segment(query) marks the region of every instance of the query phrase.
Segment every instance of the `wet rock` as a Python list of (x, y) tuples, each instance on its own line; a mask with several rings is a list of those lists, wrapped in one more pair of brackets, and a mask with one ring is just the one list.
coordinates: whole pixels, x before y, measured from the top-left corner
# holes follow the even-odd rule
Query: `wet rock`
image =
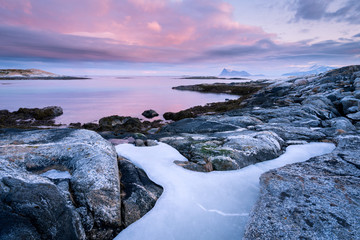
[(14, 113), (19, 114), (20, 114), (34, 118), (37, 120), (47, 120), (52, 119), (63, 114), (63, 111), (61, 107), (55, 106), (51, 106), (40, 109), (38, 108), (18, 108), (20, 109), (16, 112)]
[(160, 115), (155, 111), (151, 109), (149, 110), (147, 110), (142, 113), (143, 116), (150, 119), (155, 117)]
[(39, 126), (51, 126), (55, 125), (54, 118), (61, 115), (63, 111), (61, 107), (53, 106), (49, 106), (51, 107), (46, 107), (41, 109), (37, 108), (20, 108), (18, 111), (10, 112), (7, 110), (0, 110), (0, 128), (35, 128)]
[(140, 218), (153, 208), (158, 198), (159, 198), (163, 191), (163, 188), (151, 181), (143, 170), (137, 167), (129, 161), (121, 158), (119, 161), (119, 169), (122, 176), (121, 178), (122, 190), (122, 216), (123, 226), (126, 227)]
[[(41, 223), (41, 227), (36, 227), (37, 231), (34, 235), (44, 235), (43, 231), (49, 231), (44, 239), (62, 239), (62, 236), (57, 236), (62, 232), (61, 227), (68, 229), (63, 235), (64, 239), (84, 239), (86, 234), (87, 239), (112, 239), (121, 228), (121, 212), (119, 176), (115, 149), (112, 145), (101, 137), (97, 133), (85, 130), (69, 129), (55, 129), (51, 130), (35, 130), (31, 131), (9, 130), (3, 130), (0, 134), (0, 171), (1, 200), (7, 201), (6, 205), (11, 206), (19, 213), (24, 209), (28, 209), (27, 218), (32, 222)], [(52, 169), (66, 171), (72, 175), (66, 184), (62, 181), (39, 175)], [(44, 199), (48, 199), (47, 210), (43, 204)], [(32, 198), (33, 204), (27, 201)], [(74, 231), (78, 237), (74, 238)], [(39, 215), (33, 215), (38, 211)], [(46, 217), (45, 212), (50, 217)], [(71, 232), (70, 228), (75, 230)], [(25, 205), (20, 208), (21, 204)]]

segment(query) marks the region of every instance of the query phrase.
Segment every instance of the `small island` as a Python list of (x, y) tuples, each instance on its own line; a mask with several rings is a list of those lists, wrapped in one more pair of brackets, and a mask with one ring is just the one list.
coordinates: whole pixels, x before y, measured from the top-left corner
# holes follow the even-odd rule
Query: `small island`
[(66, 80), (85, 79), (90, 79), (86, 77), (79, 77), (71, 76), (59, 75), (41, 70), (37, 69), (0, 69), (0, 80), (25, 80), (32, 79), (49, 80), (53, 79), (62, 80)]

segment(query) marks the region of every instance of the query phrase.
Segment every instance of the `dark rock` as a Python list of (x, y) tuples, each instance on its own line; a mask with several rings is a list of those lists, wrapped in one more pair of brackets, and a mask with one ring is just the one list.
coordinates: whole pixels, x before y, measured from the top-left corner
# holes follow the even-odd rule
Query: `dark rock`
[(126, 227), (132, 223), (139, 219), (152, 209), (160, 195), (162, 194), (163, 190), (160, 186), (151, 181), (143, 170), (137, 167), (129, 161), (125, 159), (119, 159), (119, 170), (122, 176), (121, 178), (122, 190), (122, 216), (123, 226)]
[[(119, 176), (115, 149), (111, 144), (94, 132), (85, 130), (67, 129), (54, 129), (52, 130), (37, 130), (33, 131), (7, 130), (0, 134), (0, 179), (4, 182), (0, 186), (2, 191), (0, 199), (24, 217), (23, 211), (27, 212), (26, 219), (41, 225), (34, 234), (46, 235), (45, 239), (73, 239), (74, 233), (72, 229), (76, 229), (78, 239), (84, 239), (86, 234), (88, 239), (112, 239), (121, 228), (121, 210)], [(52, 169), (70, 172), (71, 178), (63, 182), (38, 175)], [(66, 232), (59, 236), (62, 228), (67, 228)], [(29, 200), (34, 203), (25, 202)]]
[(250, 116), (236, 116), (232, 117), (225, 115), (215, 115), (213, 116), (206, 116), (200, 117), (200, 119), (204, 119), (210, 121), (221, 122), (221, 123), (233, 125), (238, 127), (245, 128), (249, 126), (260, 125), (258, 124), (263, 124), (263, 122), (257, 118)]
[(187, 118), (192, 118), (196, 116), (196, 114), (190, 111), (180, 111), (176, 113), (171, 112), (167, 112), (163, 114), (163, 116), (165, 120), (171, 120), (176, 121)]
[[(6, 206), (1, 215), (2, 229), (0, 232), (4, 238), (3, 232), (8, 232), (9, 236), (5, 233), (5, 237), (11, 237), (10, 229), (15, 232), (14, 237), (19, 233), (26, 231), (35, 239), (80, 239), (83, 237), (76, 227), (81, 224), (73, 215), (74, 213), (67, 206), (64, 198), (55, 185), (42, 183), (27, 183), (15, 178), (4, 177), (1, 180), (0, 188), (1, 204)], [(12, 218), (15, 222), (8, 221), (8, 217)], [(17, 224), (18, 219), (22, 224)]]
[(51, 107), (46, 107), (41, 109), (37, 108), (18, 108), (20, 109), (16, 112), (14, 113), (18, 114), (22, 114), (25, 116), (31, 117), (36, 119), (37, 120), (47, 120), (52, 119), (63, 114), (63, 111), (61, 107), (55, 106), (49, 106)]
[(75, 123), (71, 123), (70, 122), (69, 127), (73, 128), (77, 128), (77, 129), (81, 128), (81, 123), (79, 122)]
[(99, 125), (95, 123), (86, 123), (82, 125), (82, 128), (89, 130), (96, 131), (99, 129)]
[(358, 90), (353, 93), (355, 98), (358, 99), (360, 99), (360, 90)]
[(159, 114), (155, 111), (151, 109), (149, 110), (147, 110), (142, 113), (143, 116), (150, 119), (154, 117), (159, 116)]
[(41, 109), (37, 108), (20, 108), (18, 111), (10, 112), (6, 110), (0, 110), (0, 128), (35, 128), (41, 126), (51, 126), (55, 125), (54, 118), (61, 115), (63, 112), (61, 108), (62, 107), (53, 106), (47, 107)]
[(113, 115), (111, 116), (105, 117), (100, 119), (99, 121), (99, 125), (102, 129), (102, 131), (107, 130), (111, 130), (117, 125), (121, 125), (125, 123), (130, 117), (122, 117), (117, 115)]
[(341, 103), (343, 107), (343, 110), (345, 114), (353, 113), (354, 111), (354, 110), (350, 110), (350, 108), (354, 107), (356, 108), (355, 112), (360, 110), (359, 108), (360, 104), (360, 100), (352, 97), (346, 97), (342, 99), (341, 98)]
[(170, 124), (166, 126), (161, 129), (161, 132), (174, 133), (207, 133), (216, 132), (229, 131), (237, 129), (237, 127), (232, 125), (215, 122), (199, 119), (184, 119)]

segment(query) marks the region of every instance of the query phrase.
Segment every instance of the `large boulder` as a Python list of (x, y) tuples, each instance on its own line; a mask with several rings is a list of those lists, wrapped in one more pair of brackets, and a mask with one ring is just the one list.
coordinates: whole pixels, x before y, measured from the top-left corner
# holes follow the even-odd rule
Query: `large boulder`
[(266, 131), (258, 132), (245, 131), (245, 132), (232, 131), (221, 134), (218, 133), (214, 135), (186, 134), (160, 138), (160, 141), (164, 142), (174, 147), (190, 161), (199, 165), (198, 167), (188, 163), (180, 163), (178, 164), (190, 170), (203, 171), (213, 170), (222, 171), (239, 169), (258, 162), (269, 160), (278, 156), (282, 153), (282, 148), (284, 145), (284, 141), (275, 133)]
[(313, 158), (305, 162), (288, 165), (265, 173), (261, 176), (260, 181), (261, 192), (260, 197), (253, 210), (243, 239), (357, 239), (360, 234), (360, 201), (359, 197), (360, 193), (359, 177), (360, 173), (360, 162), (358, 157), (360, 153), (360, 137), (356, 135), (347, 135), (336, 138), (338, 145), (333, 153)]
[[(8, 236), (9, 232), (31, 232), (30, 236), (39, 236), (43, 239), (111, 239), (117, 234), (121, 226), (121, 207), (119, 175), (116, 152), (113, 146), (96, 133), (88, 130), (60, 129), (52, 130), (19, 131), (9, 130), (2, 130), (0, 134), (0, 206), (7, 211), (1, 215), (0, 222), (6, 222), (6, 218), (19, 219), (20, 224), (16, 224), (12, 227), (7, 227), (8, 231), (0, 231), (4, 236)], [(60, 175), (66, 173), (68, 177), (64, 178), (50, 177), (49, 170), (58, 170)], [(31, 222), (33, 227), (27, 223)], [(27, 226), (23, 230), (22, 226)]]
[(360, 104), (360, 100), (355, 98), (351, 96), (346, 96), (348, 97), (345, 97), (340, 101), (342, 105), (343, 109), (343, 112), (346, 114), (355, 113), (353, 112), (358, 112), (360, 109), (359, 110)]

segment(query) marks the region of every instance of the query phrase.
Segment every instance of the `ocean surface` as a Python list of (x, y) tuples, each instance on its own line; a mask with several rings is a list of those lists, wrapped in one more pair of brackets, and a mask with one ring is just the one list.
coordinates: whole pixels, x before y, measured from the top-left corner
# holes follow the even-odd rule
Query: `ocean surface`
[(174, 112), (182, 110), (198, 105), (204, 105), (207, 103), (223, 101), (226, 99), (237, 99), (238, 96), (223, 94), (202, 93), (187, 91), (172, 90), (172, 87), (182, 85), (189, 85), (203, 83), (225, 82), (230, 83), (238, 80), (204, 79), (181, 79), (178, 77), (103, 77), (96, 76), (85, 80), (0, 80), (0, 109), (6, 109), (10, 111), (16, 111), (19, 107), (36, 108), (40, 108), (48, 106), (60, 106), (64, 109), (64, 114), (56, 119), (57, 123), (68, 124), (74, 122), (96, 122), (101, 118), (107, 116), (114, 115), (138, 117), (144, 119), (141, 113), (145, 110), (152, 109), (158, 112), (162, 117), (162, 114), (169, 111)]

